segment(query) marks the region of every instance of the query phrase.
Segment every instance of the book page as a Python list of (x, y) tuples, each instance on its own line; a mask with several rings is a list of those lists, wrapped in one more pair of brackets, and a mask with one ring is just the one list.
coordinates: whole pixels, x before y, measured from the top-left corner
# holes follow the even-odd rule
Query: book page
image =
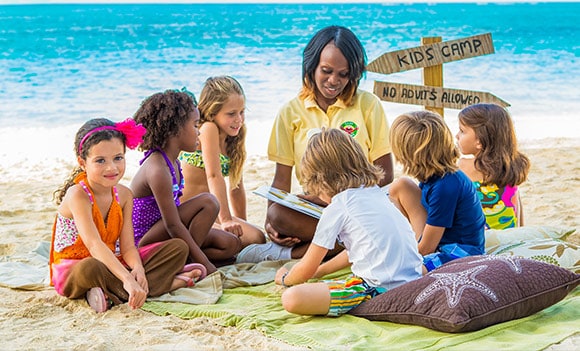
[(319, 219), (322, 213), (323, 207), (299, 197), (294, 194), (272, 187), (264, 185), (252, 192), (274, 202), (308, 215), (315, 218)]

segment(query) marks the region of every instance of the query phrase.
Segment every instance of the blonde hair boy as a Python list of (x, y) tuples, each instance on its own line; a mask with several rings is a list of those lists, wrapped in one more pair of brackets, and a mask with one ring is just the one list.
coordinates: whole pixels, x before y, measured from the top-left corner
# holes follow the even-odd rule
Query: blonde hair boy
[[(297, 314), (338, 316), (344, 314), (364, 301), (421, 276), (422, 263), (412, 229), (408, 221), (396, 208), (378, 185), (383, 173), (381, 169), (371, 164), (364, 155), (361, 146), (349, 135), (338, 129), (323, 129), (320, 133), (314, 134), (309, 141), (302, 159), (302, 173), (306, 190), (328, 203), (318, 222), (313, 239), (302, 259), (288, 271), (285, 267), (278, 269), (275, 282), (289, 288), (282, 294), (282, 303), (286, 311)], [(303, 283), (312, 278), (319, 278), (349, 266), (354, 274), (345, 279), (323, 281), (316, 283)], [(327, 262), (321, 263), (329, 250), (334, 250), (338, 241), (345, 249)]]
[(351, 137), (340, 129), (330, 128), (313, 135), (302, 159), (302, 175), (304, 183), (304, 189), (308, 194), (317, 195), (324, 193), (331, 197), (349, 188), (367, 187), (377, 185), (384, 174), (383, 170), (368, 161), (360, 145)]
[(395, 159), (402, 164), (404, 172), (422, 182), (426, 181), (431, 177), (435, 175), (440, 177), (449, 172), (454, 172), (458, 170), (457, 161), (460, 155), (453, 135), (441, 116), (429, 111), (416, 111), (403, 114), (394, 121), (391, 128), (390, 141)]

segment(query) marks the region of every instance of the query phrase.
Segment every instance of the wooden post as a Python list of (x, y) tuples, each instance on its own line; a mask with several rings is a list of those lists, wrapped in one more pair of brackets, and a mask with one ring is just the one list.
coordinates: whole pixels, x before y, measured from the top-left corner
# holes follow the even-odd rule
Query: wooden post
[[(423, 85), (439, 87), (443, 87), (443, 64), (438, 64), (440, 65), (431, 66), (423, 68)], [(442, 37), (423, 37), (421, 40), (421, 45), (425, 45), (442, 42)], [(444, 107), (435, 107), (425, 106), (425, 109), (435, 112), (444, 117)]]

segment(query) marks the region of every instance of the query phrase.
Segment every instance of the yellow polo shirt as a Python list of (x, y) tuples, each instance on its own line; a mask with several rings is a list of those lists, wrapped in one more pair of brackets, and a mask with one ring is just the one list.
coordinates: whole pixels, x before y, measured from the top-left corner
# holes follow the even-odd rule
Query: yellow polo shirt
[(302, 100), (297, 97), (285, 104), (280, 110), (274, 122), (268, 146), (268, 156), (269, 160), (285, 165), (294, 167), (297, 179), (301, 182), (300, 167), (300, 162), (308, 142), (308, 132), (313, 129), (326, 128), (338, 128), (347, 132), (361, 145), (370, 163), (392, 151), (388, 140), (389, 130), (389, 125), (380, 101), (374, 94), (362, 90), (358, 90), (352, 105), (348, 108), (341, 99), (329, 107), (326, 114), (313, 99)]

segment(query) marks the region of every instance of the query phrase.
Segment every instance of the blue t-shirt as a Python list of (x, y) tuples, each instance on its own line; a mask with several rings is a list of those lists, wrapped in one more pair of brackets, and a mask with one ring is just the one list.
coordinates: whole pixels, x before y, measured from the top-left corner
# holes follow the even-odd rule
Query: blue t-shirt
[(418, 184), (422, 191), (422, 204), (427, 211), (427, 218), (426, 223), (433, 226), (446, 227), (438, 247), (448, 244), (457, 244), (473, 246), (473, 252), (468, 252), (472, 255), (485, 254), (485, 238), (484, 234), (485, 226), (485, 218), (480, 201), (472, 182), (461, 170), (454, 173), (447, 173), (443, 177), (433, 176), (428, 181)]

